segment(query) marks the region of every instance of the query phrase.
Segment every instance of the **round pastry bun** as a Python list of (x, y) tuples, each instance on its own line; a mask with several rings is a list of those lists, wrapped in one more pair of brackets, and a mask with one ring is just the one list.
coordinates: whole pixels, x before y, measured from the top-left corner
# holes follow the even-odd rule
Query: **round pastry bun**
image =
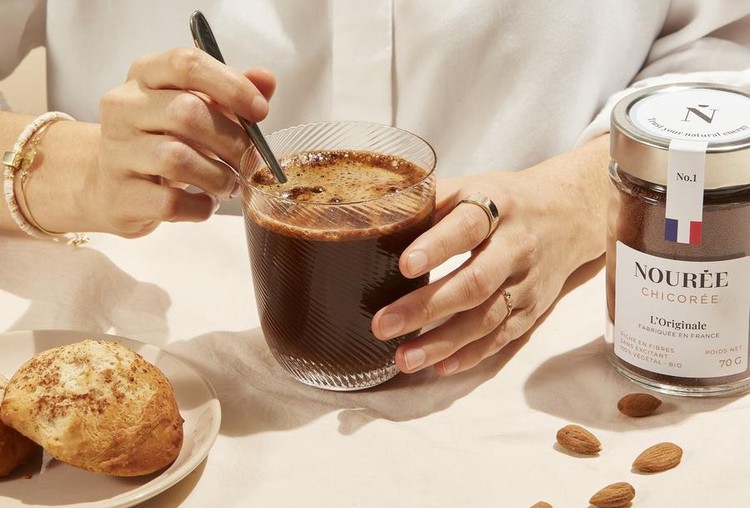
[(119, 476), (135, 476), (149, 474), (164, 468), (177, 458), (183, 441), (182, 421), (171, 384), (162, 371), (134, 352), (116, 342), (92, 340), (88, 339), (39, 353), (26, 362), (9, 380), (0, 410), (0, 420), (40, 445), (54, 458), (85, 470)]
[[(28, 462), (35, 454), (39, 450), (39, 446), (15, 430), (5, 425), (0, 420), (0, 477), (9, 475), (19, 466)], [(0, 375), (0, 402), (3, 398), (3, 395), (7, 380), (4, 376)]]

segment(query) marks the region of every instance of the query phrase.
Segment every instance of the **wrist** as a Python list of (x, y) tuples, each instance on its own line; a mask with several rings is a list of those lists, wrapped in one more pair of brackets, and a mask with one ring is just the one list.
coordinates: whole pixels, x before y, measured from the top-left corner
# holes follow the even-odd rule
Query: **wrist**
[(563, 236), (562, 241), (568, 244), (568, 262), (572, 270), (602, 255), (605, 249), (606, 239), (606, 212), (608, 200), (608, 184), (607, 168), (609, 160), (609, 133), (596, 138), (575, 149), (557, 156), (529, 169), (536, 177), (531, 193), (544, 192), (543, 198), (535, 202), (560, 219), (549, 223), (554, 227), (550, 234)]
[(592, 140), (572, 152), (571, 176), (578, 184), (573, 187), (574, 200), (572, 202), (575, 210), (571, 210), (571, 216), (576, 218), (576, 227), (579, 232), (576, 236), (577, 242), (576, 248), (581, 255), (579, 265), (597, 258), (604, 253), (606, 244), (606, 215), (609, 192), (609, 182), (607, 169), (609, 161), (609, 133)]
[(95, 168), (99, 135), (98, 125), (75, 122), (58, 122), (49, 127), (38, 147), (34, 165), (29, 171), (24, 191), (25, 205), (38, 224), (46, 230), (56, 232), (81, 232), (98, 230), (93, 220), (97, 215), (88, 213), (89, 200), (92, 198), (84, 193), (85, 181)]

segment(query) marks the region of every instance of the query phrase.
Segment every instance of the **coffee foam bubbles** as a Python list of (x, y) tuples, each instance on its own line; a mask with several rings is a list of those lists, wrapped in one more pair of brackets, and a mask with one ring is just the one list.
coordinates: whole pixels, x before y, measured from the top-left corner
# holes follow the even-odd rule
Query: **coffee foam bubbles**
[(252, 175), (251, 180), (253, 186), (263, 191), (287, 199), (315, 203), (353, 203), (375, 199), (411, 186), (423, 179), (427, 174), (422, 168), (399, 157), (362, 151), (318, 151), (300, 153), (279, 162), (288, 180), (283, 184), (278, 183), (266, 167), (261, 168)]
[(243, 193), (246, 212), (257, 222), (263, 226), (291, 236), (330, 241), (378, 236), (422, 221), (432, 213), (434, 198), (429, 191), (433, 176), (422, 168), (400, 157), (363, 151), (340, 151), (303, 152), (280, 161), (288, 182), (279, 184), (266, 167), (260, 168), (249, 179), (254, 190), (248, 206), (248, 196)]

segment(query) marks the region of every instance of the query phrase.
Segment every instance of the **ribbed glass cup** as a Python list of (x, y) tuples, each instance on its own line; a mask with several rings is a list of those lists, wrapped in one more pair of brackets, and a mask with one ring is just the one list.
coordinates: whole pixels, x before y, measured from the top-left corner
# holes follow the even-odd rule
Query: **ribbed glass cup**
[(308, 385), (331, 390), (357, 390), (381, 384), (398, 373), (393, 354), (400, 343), (416, 335), (417, 331), (389, 341), (377, 340), (371, 330), (372, 317), (379, 309), (428, 283), (428, 275), (412, 279), (402, 277), (397, 263), (403, 250), (432, 224), (435, 200), (435, 154), (429, 144), (414, 134), (393, 127), (363, 122), (323, 122), (287, 128), (267, 136), (268, 144), (284, 168), (290, 157), (307, 152), (347, 151), (355, 159), (362, 152), (392, 157), (395, 165), (400, 158), (421, 168), (424, 173), (415, 183), (401, 188), (388, 188), (380, 195), (354, 201), (343, 195), (338, 202), (308, 202), (293, 199), (256, 182), (253, 177), (264, 165), (255, 150), (247, 150), (241, 165), (241, 175), (249, 185), (244, 187), (242, 197), (251, 267), (262, 329), (269, 347), (275, 358), (294, 378)]

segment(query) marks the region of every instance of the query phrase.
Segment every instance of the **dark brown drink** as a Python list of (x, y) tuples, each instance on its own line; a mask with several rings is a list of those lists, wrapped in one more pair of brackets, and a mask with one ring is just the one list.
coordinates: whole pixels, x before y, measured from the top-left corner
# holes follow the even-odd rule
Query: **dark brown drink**
[(428, 283), (428, 275), (412, 279), (403, 278), (398, 267), (399, 257), (406, 247), (432, 224), (434, 207), (434, 177), (426, 170), (401, 158), (362, 151), (303, 152), (281, 162), (289, 181), (278, 185), (264, 167), (251, 176), (253, 191), (244, 200), (247, 232), (255, 290), (264, 335), (276, 359), (298, 379), (312, 385), (341, 390), (356, 389), (377, 384), (395, 375), (394, 352), (399, 343), (414, 336), (417, 332), (389, 341), (378, 340), (371, 332), (372, 317), (380, 308)]

